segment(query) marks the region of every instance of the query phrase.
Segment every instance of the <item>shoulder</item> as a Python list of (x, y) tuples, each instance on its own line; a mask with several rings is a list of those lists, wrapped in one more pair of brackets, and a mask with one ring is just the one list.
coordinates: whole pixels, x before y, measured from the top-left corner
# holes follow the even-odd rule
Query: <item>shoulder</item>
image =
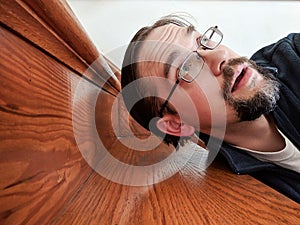
[(256, 52), (255, 52), (251, 58), (253, 60), (257, 62), (258, 63), (263, 64), (272, 63), (273, 60), (276, 60), (276, 57), (291, 56), (295, 57), (299, 57), (300, 55), (300, 33), (290, 33), (290, 34), (274, 43), (271, 44), (262, 48)]
[(255, 61), (258, 65), (276, 67), (279, 72), (278, 75), (279, 80), (291, 75), (298, 77), (300, 79), (300, 33), (292, 33), (274, 43), (269, 45), (262, 48), (252, 55), (251, 59)]

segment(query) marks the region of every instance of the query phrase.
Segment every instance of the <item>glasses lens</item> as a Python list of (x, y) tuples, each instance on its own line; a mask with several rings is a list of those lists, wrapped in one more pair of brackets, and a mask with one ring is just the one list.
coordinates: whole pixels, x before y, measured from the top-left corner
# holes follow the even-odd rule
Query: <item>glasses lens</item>
[(204, 62), (203, 58), (199, 56), (196, 52), (192, 52), (185, 60), (180, 69), (179, 73), (179, 77), (187, 82), (191, 82), (198, 76), (202, 69), (204, 64)]
[(223, 35), (217, 28), (213, 27), (207, 30), (201, 38), (200, 40), (200, 44), (205, 47), (210, 49), (214, 49), (215, 48), (221, 43), (223, 36)]

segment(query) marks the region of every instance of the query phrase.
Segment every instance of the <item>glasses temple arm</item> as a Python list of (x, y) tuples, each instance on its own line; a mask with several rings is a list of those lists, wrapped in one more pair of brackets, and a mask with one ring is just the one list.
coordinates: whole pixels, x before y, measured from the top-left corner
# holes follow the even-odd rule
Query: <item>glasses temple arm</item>
[(173, 86), (167, 98), (161, 108), (159, 112), (159, 116), (162, 117), (163, 117), (163, 112), (170, 99), (173, 94), (173, 93), (177, 86), (180, 80), (181, 79), (177, 79), (175, 84)]
[[(215, 32), (215, 31), (214, 29), (209, 38), (210, 40), (211, 38)], [(213, 28), (218, 29), (218, 26), (217, 25)]]

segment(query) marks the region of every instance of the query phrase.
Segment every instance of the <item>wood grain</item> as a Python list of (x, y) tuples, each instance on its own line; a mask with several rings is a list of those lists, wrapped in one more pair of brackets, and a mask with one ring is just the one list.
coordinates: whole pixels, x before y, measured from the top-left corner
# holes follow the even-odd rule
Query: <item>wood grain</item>
[(160, 183), (143, 187), (132, 187), (111, 182), (97, 174), (93, 174), (79, 194), (65, 210), (63, 215), (56, 222), (56, 224), (99, 224), (99, 220), (103, 224), (163, 224), (242, 224), (299, 224), (299, 214), (300, 206), (250, 177), (246, 175), (238, 176), (231, 173), (221, 165), (220, 161), (216, 161), (207, 171), (199, 171), (192, 165), (188, 165), (181, 171), (169, 179)]
[[(40, 1), (22, 0), (0, 0), (0, 22), (7, 27), (33, 44), (49, 54), (82, 76), (84, 76), (89, 80), (99, 86), (116, 95), (120, 89), (120, 84), (118, 80), (111, 77), (110, 70), (119, 79), (119, 71), (114, 64), (99, 53), (91, 41), (68, 5), (66, 1), (60, 1), (44, 0)], [(107, 69), (105, 66), (107, 63)]]
[(92, 171), (87, 165), (79, 152), (73, 135), (71, 103), (72, 91), (71, 86), (76, 84), (81, 78), (59, 63), (25, 42), (1, 27), (0, 32), (0, 40), (1, 46), (5, 46), (0, 52), (0, 157), (0, 223), (9, 224), (41, 224), (52, 219), (59, 212), (61, 207), (76, 193), (79, 187), (85, 182)]

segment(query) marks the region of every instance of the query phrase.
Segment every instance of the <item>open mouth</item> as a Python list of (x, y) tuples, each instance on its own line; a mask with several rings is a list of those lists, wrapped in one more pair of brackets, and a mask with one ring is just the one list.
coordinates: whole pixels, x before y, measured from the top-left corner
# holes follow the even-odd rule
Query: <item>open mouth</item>
[(237, 89), (238, 85), (243, 78), (246, 72), (247, 68), (246, 66), (245, 68), (243, 68), (241, 72), (235, 80), (235, 81), (231, 90), (231, 92), (233, 92)]

